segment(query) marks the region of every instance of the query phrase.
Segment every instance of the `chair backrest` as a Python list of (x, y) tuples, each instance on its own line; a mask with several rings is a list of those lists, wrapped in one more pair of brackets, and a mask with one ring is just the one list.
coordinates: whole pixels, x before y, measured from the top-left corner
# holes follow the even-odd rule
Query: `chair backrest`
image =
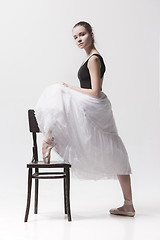
[(33, 109), (29, 109), (28, 112), (29, 126), (30, 132), (36, 132), (34, 133), (39, 132), (40, 132), (40, 129), (39, 129), (37, 121), (35, 115), (35, 111)]
[(33, 148), (32, 146), (33, 153), (32, 162), (38, 162), (38, 153), (37, 142), (37, 138), (36, 133), (39, 133), (40, 131), (35, 115), (35, 111), (33, 109), (29, 109), (28, 112), (29, 128), (30, 132), (32, 132), (33, 142)]

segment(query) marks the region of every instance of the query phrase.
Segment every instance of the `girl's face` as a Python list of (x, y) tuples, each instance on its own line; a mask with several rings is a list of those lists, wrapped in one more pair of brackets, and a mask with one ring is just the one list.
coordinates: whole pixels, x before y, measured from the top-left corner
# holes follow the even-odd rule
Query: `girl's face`
[(77, 26), (72, 30), (73, 38), (74, 38), (76, 43), (79, 48), (85, 48), (91, 45), (92, 43), (92, 39), (93, 33), (89, 34), (85, 28), (86, 27), (81, 26)]

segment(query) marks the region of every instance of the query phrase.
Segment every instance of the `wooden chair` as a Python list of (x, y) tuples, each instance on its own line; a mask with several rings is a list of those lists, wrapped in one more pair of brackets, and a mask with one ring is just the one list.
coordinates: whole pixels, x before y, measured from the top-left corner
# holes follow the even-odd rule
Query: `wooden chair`
[[(38, 195), (39, 179), (59, 179), (59, 178), (63, 179), (64, 183), (64, 211), (68, 218), (68, 221), (71, 221), (70, 200), (70, 169), (71, 165), (66, 163), (53, 163), (46, 164), (42, 161), (38, 161), (38, 154), (37, 139), (37, 135), (40, 131), (36, 120), (34, 111), (35, 110), (32, 109), (28, 110), (29, 126), (29, 127), (31, 134), (32, 132), (33, 142), (33, 156), (32, 160), (28, 165), (27, 163), (28, 173), (28, 187), (27, 202), (25, 215), (24, 222), (27, 222), (29, 213), (31, 197), (32, 179), (35, 179), (35, 190), (34, 209), (34, 213), (37, 214), (38, 210)], [(64, 170), (60, 172), (47, 172), (41, 171), (40, 173), (39, 169), (43, 169), (46, 168), (60, 168)], [(31, 171), (34, 170), (34, 173)]]

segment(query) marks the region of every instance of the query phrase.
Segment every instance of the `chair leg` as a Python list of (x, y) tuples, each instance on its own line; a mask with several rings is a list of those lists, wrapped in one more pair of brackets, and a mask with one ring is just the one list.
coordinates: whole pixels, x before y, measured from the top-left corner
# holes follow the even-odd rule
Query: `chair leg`
[[(35, 194), (34, 207), (34, 214), (37, 214), (38, 210), (38, 193), (39, 183), (39, 179), (35, 179)], [(38, 168), (35, 168), (35, 173), (38, 173)]]
[[(66, 201), (66, 177), (64, 177), (64, 206), (65, 214), (67, 214), (67, 210)], [(65, 168), (64, 169), (64, 173), (66, 173)]]
[(29, 213), (30, 205), (31, 195), (32, 181), (32, 168), (29, 168), (28, 173), (28, 189), (27, 202), (25, 216), (24, 222), (27, 222)]
[(70, 204), (70, 173), (69, 168), (66, 168), (66, 179), (65, 184), (66, 182), (65, 186), (66, 184), (66, 205), (67, 209), (68, 221), (71, 221), (71, 217)]

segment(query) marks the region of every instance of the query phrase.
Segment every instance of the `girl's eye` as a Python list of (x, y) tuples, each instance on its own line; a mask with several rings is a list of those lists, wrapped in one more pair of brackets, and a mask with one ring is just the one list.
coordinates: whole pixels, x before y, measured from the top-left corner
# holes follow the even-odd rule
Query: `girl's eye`
[[(82, 33), (81, 35), (80, 33), (80, 36), (84, 36), (85, 34), (86, 33)], [(75, 40), (77, 37), (74, 37)]]

